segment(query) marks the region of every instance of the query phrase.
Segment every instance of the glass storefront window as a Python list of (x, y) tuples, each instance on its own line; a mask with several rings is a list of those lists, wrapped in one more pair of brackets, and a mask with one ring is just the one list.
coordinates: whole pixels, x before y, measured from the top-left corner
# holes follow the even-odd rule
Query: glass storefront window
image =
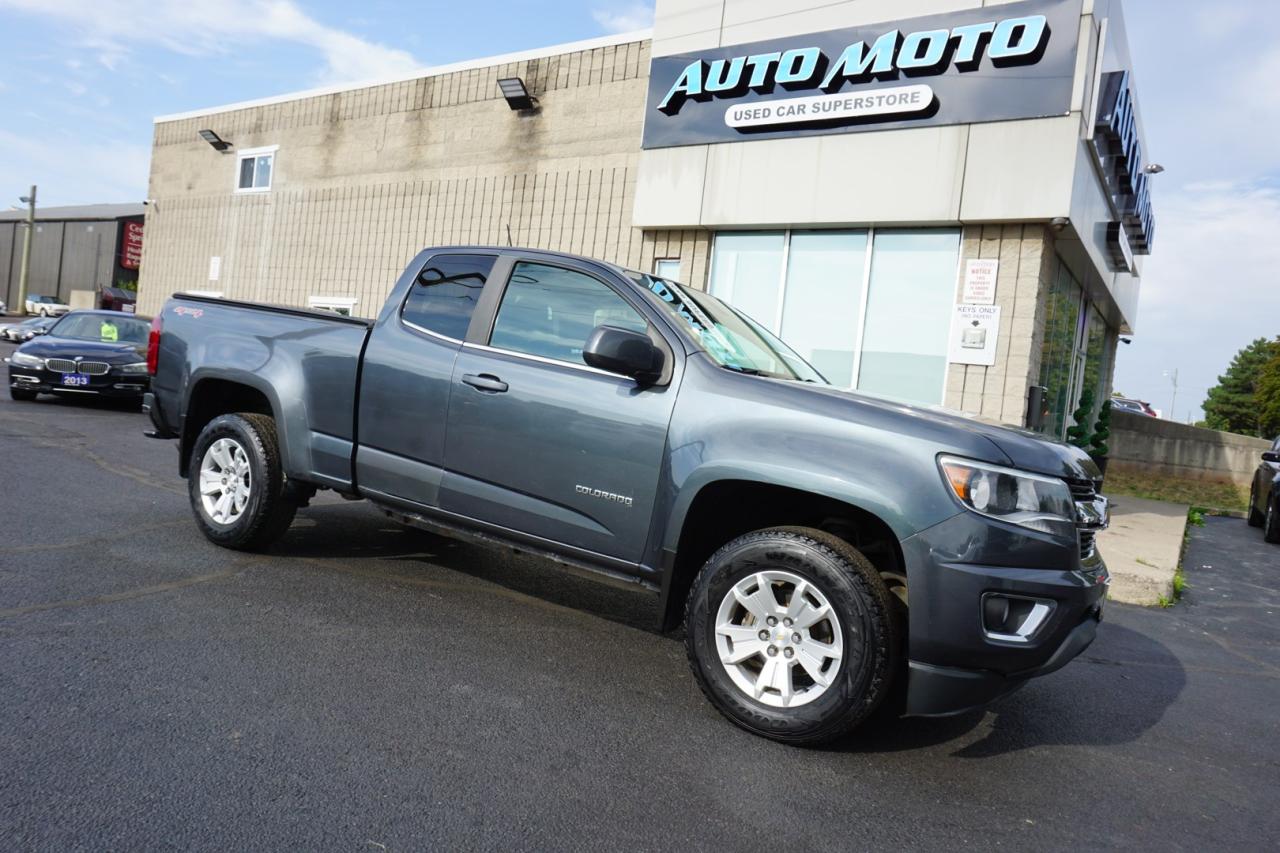
[(712, 293), (748, 315), (775, 333), (781, 291), (779, 287), (782, 271), (786, 234), (779, 232), (723, 234), (716, 237), (710, 287)]
[(796, 233), (791, 234), (780, 337), (796, 350), (833, 384), (852, 388), (858, 319), (861, 311), (867, 236), (866, 232)]
[(719, 233), (714, 243), (710, 281), (711, 293), (735, 306), (797, 350), (832, 383), (917, 403), (939, 404), (943, 397), (950, 318), (955, 293), (960, 237), (958, 229)]
[(1059, 261), (1056, 275), (1047, 299), (1045, 329), (1041, 358), (1040, 383), (1047, 390), (1044, 396), (1043, 431), (1057, 438), (1063, 437), (1072, 411), (1077, 403), (1079, 395), (1076, 388), (1077, 368), (1082, 359), (1079, 350), (1084, 303), (1083, 288), (1063, 263)]
[(879, 231), (875, 234), (858, 389), (915, 402), (935, 404), (941, 402), (945, 382), (950, 324), (955, 296), (960, 234), (956, 230), (925, 230), (917, 231)]

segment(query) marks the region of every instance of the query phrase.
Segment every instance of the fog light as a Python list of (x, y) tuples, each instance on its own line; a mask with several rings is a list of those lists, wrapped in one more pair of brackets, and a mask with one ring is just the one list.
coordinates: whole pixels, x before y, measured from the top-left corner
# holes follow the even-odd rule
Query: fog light
[(1045, 623), (1055, 607), (1054, 600), (990, 593), (983, 595), (981, 605), (984, 633), (988, 639), (1006, 642), (1028, 643)]

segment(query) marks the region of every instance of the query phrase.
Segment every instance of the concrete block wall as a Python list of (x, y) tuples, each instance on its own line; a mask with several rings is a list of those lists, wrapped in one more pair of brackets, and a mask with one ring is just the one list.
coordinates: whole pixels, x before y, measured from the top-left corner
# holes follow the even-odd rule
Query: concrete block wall
[(1109, 470), (1170, 476), (1248, 486), (1260, 462), (1261, 453), (1269, 449), (1271, 443), (1262, 439), (1195, 427), (1170, 421), (1122, 412), (1112, 414)]
[(1000, 330), (994, 366), (949, 364), (945, 402), (946, 407), (1006, 423), (1019, 425), (1025, 422), (1028, 387), (1038, 381), (1044, 334), (1046, 301), (1054, 272), (1054, 252), (1052, 240), (1045, 226), (1037, 224), (965, 225), (962, 236), (960, 273), (957, 277), (956, 303), (962, 299), (964, 261), (971, 259), (999, 259), (995, 304), (1001, 307)]
[[(140, 313), (153, 313), (174, 290), (214, 290), (230, 297), (305, 306), (308, 296), (354, 296), (357, 314), (373, 316), (405, 263), (425, 245), (458, 243), (519, 245), (580, 253), (649, 270), (655, 257), (687, 257), (688, 275), (705, 276), (707, 237), (692, 231), (641, 231), (632, 227), (635, 178), (649, 61), (649, 41), (638, 41), (570, 53), (158, 123), (155, 132), (139, 302)], [(261, 193), (234, 193), (237, 157), (216, 152), (196, 135), (203, 128), (213, 129), (238, 150), (278, 144), (271, 191)], [(500, 97), (496, 80), (520, 75), (540, 101), (540, 113), (530, 116), (511, 111)], [(210, 258), (221, 258), (219, 280), (209, 281)]]

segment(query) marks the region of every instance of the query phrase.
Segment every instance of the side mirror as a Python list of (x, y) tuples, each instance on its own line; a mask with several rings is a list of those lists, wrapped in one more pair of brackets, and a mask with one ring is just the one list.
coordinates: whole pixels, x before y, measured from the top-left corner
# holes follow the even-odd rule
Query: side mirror
[(664, 362), (663, 352), (643, 333), (608, 325), (600, 325), (593, 330), (583, 349), (583, 359), (586, 364), (598, 369), (631, 377), (641, 384), (653, 383), (661, 374)]
[(1264, 462), (1275, 463), (1280, 463), (1280, 452), (1270, 451), (1264, 451), (1261, 455), (1261, 457)]

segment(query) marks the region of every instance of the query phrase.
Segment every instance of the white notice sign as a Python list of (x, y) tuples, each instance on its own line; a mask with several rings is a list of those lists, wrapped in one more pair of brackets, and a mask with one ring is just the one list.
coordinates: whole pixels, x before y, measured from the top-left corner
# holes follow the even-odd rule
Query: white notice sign
[(221, 260), (220, 256), (211, 256), (209, 267), (209, 276), (208, 280), (211, 282), (218, 282), (220, 275)]
[(993, 306), (960, 304), (956, 306), (952, 324), (950, 353), (949, 358), (952, 363), (990, 366), (994, 364), (999, 331), (1000, 306)]
[(971, 259), (966, 261), (963, 288), (962, 302), (969, 304), (994, 305), (999, 260), (995, 259)]

